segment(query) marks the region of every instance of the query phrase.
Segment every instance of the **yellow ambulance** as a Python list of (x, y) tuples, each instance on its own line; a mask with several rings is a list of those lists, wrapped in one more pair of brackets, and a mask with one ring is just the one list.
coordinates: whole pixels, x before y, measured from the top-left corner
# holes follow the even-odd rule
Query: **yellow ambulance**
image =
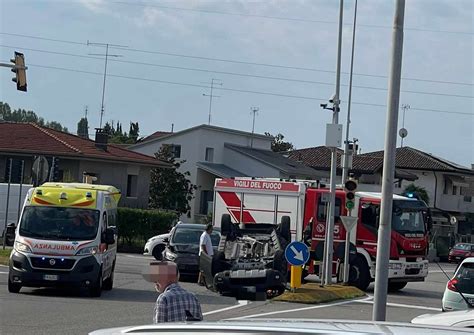
[(113, 286), (114, 271), (116, 259), (117, 243), (116, 225), (117, 205), (120, 198), (120, 191), (114, 186), (73, 183), (46, 183), (38, 187), (30, 189), (26, 196), (17, 228), (13, 251), (10, 256), (8, 286), (9, 292), (18, 293), (22, 287), (78, 287), (87, 289), (91, 296), (99, 297), (102, 290), (111, 290)]

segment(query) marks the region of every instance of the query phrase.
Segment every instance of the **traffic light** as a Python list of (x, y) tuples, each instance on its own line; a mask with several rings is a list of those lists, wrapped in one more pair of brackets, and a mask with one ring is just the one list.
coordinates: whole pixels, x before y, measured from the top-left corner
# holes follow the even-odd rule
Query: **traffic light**
[(25, 92), (27, 91), (26, 70), (24, 56), (23, 54), (15, 51), (15, 58), (10, 60), (16, 66), (11, 69), (11, 71), (15, 73), (15, 77), (11, 79), (14, 83), (15, 81), (17, 85), (17, 90)]
[(345, 182), (344, 187), (345, 195), (346, 199), (345, 203), (346, 207), (348, 210), (352, 210), (354, 208), (355, 204), (355, 193), (358, 185), (356, 180), (355, 180), (351, 178)]

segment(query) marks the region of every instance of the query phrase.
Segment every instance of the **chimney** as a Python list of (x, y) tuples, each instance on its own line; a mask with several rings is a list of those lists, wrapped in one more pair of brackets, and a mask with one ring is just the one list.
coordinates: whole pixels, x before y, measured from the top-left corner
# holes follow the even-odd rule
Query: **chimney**
[(108, 137), (108, 132), (105, 130), (101, 128), (96, 128), (95, 142), (95, 146), (100, 149), (107, 151)]

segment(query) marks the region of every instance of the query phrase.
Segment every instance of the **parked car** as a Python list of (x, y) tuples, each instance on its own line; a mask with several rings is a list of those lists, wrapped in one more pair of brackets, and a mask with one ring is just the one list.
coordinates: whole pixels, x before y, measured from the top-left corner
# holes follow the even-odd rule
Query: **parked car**
[(474, 308), (474, 257), (469, 257), (464, 259), (457, 269), (453, 278), (448, 281), (442, 301), (442, 310), (445, 311), (464, 310)]
[(451, 249), (450, 250), (448, 256), (448, 261), (451, 262), (459, 263), (464, 259), (467, 257), (473, 257), (474, 255), (474, 244), (468, 243), (458, 243)]
[[(177, 265), (181, 275), (197, 275), (199, 272), (199, 242), (201, 234), (204, 232), (206, 226), (202, 224), (179, 223), (171, 230), (169, 240), (166, 244), (166, 247), (163, 253), (163, 259), (169, 261), (175, 262)], [(215, 252), (216, 252), (220, 239), (220, 233), (218, 229), (214, 229), (211, 235), (211, 239)]]
[(155, 254), (158, 255), (159, 253), (160, 255), (163, 250), (159, 250), (159, 248), (154, 249), (157, 245), (166, 244), (168, 241), (170, 234), (171, 233), (164, 233), (166, 234), (162, 234), (154, 236), (147, 240), (147, 241), (144, 247), (144, 252), (143, 254), (147, 256), (153, 256), (156, 258)]
[(417, 324), (427, 325), (444, 326), (453, 327), (470, 328), (474, 328), (474, 309), (470, 309), (472, 310), (467, 310), (451, 312), (447, 313), (425, 314), (415, 317), (410, 323)]

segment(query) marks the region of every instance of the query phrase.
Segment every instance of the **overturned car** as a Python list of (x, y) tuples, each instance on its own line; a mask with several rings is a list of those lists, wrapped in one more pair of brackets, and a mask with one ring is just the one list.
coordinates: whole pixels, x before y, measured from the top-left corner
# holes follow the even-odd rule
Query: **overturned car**
[(281, 294), (285, 289), (287, 281), (288, 266), (284, 253), (286, 246), (291, 241), (290, 220), (289, 216), (283, 216), (279, 225), (262, 223), (240, 224), (232, 223), (230, 214), (223, 214), (221, 218), (221, 237), (217, 251), (212, 257), (202, 253), (200, 259), (200, 269), (203, 273), (205, 282), (207, 287), (220, 293), (239, 297), (257, 295), (264, 296), (268, 293), (273, 294)]

